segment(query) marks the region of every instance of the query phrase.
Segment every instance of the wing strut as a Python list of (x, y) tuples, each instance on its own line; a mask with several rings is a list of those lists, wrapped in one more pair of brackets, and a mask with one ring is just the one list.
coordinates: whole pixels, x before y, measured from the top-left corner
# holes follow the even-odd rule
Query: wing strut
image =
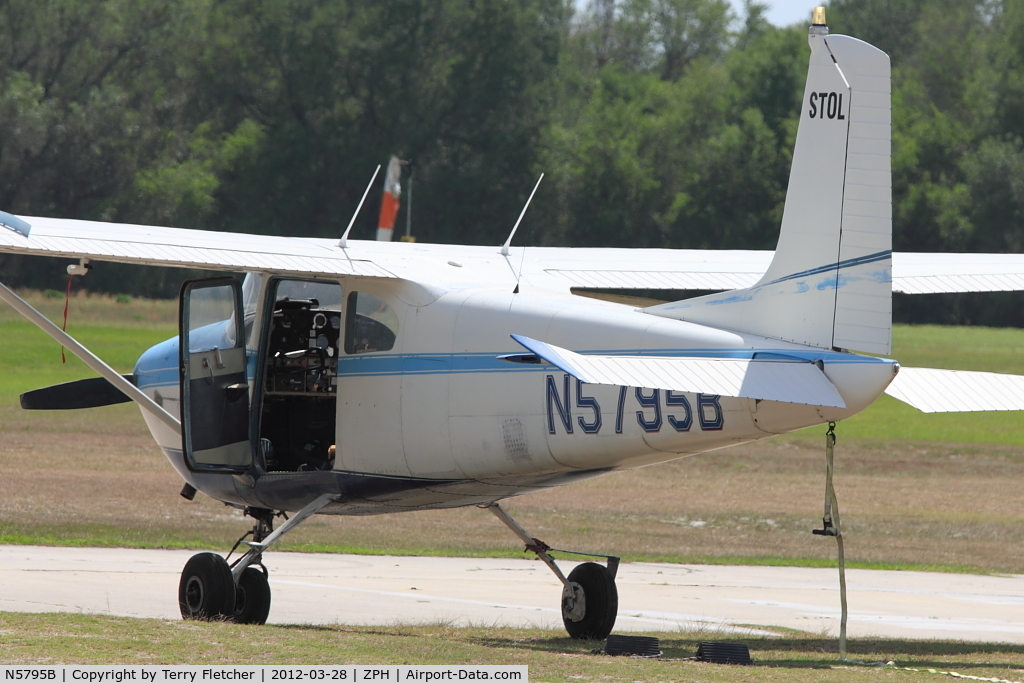
[(126, 395), (139, 404), (140, 408), (148, 412), (168, 426), (177, 434), (181, 434), (181, 422), (134, 385), (126, 380), (115, 370), (36, 310), (5, 285), (0, 282), (0, 298), (9, 304), (26, 318), (59, 343), (69, 350), (91, 368), (102, 376)]

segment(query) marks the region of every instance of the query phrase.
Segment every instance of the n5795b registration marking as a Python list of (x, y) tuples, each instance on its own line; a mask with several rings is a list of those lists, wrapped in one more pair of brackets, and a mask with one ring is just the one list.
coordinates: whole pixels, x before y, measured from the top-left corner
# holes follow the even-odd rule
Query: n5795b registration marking
[[(724, 425), (724, 416), (718, 395), (702, 394), (689, 395), (669, 390), (618, 387), (615, 420), (615, 434), (623, 434), (627, 397), (631, 392), (640, 410), (635, 410), (635, 419), (645, 433), (659, 433), (666, 421), (675, 432), (689, 432), (696, 421), (701, 431), (721, 431)], [(566, 434), (574, 434), (577, 427), (585, 434), (598, 434), (603, 426), (602, 409), (596, 396), (591, 395), (591, 387), (565, 373), (558, 382), (550, 373), (545, 379), (545, 399), (548, 434), (556, 434), (559, 423)], [(580, 412), (574, 418), (573, 407)]]

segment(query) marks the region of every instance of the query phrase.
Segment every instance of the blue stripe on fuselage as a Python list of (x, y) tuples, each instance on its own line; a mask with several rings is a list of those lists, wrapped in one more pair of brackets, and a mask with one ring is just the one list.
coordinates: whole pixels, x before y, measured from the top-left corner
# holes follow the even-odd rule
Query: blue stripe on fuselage
[[(550, 372), (552, 366), (519, 364), (498, 360), (497, 356), (509, 351), (505, 349), (500, 351), (449, 354), (441, 353), (404, 354), (382, 353), (339, 357), (338, 377), (394, 376), (399, 375), (474, 374)], [(820, 360), (832, 364), (890, 362), (884, 359), (841, 353), (820, 349), (806, 349), (752, 348), (748, 349), (594, 349), (578, 351), (582, 354), (617, 356), (645, 356), (649, 357), (750, 359), (768, 354), (777, 359), (786, 358), (808, 362)], [(155, 388), (179, 385), (177, 338), (172, 338), (151, 348), (141, 356), (134, 369), (139, 388)], [(249, 381), (254, 381), (257, 353), (248, 351), (247, 374)]]

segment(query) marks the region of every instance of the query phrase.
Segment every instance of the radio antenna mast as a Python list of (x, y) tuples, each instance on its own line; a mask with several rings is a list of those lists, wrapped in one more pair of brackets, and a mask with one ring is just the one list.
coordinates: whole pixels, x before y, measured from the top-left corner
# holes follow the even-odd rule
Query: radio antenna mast
[(545, 174), (541, 173), (539, 178), (520, 214), (511, 232), (501, 248), (500, 253), (504, 256), (509, 256), (509, 250), (510, 244), (533, 198), (535, 193), (539, 186)]
[(378, 164), (374, 173), (362, 196), (362, 197), (346, 229), (338, 244), (339, 247), (343, 249), (347, 247), (347, 239), (350, 232), (358, 215), (370, 189), (381, 168), (381, 164)]

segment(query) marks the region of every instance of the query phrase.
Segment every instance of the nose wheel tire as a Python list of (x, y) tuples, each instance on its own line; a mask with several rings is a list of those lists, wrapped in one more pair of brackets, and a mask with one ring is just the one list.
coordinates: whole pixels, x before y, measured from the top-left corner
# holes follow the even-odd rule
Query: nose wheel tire
[(562, 604), (563, 622), (567, 631), (572, 638), (601, 640), (607, 637), (613, 628), (617, 617), (618, 601), (617, 589), (613, 578), (605, 567), (596, 563), (589, 562), (578, 565), (567, 578), (570, 583), (579, 586), (583, 593), (585, 609), (584, 614), (575, 621), (570, 613), (570, 605)]
[(269, 586), (267, 574), (256, 567), (250, 566), (245, 569), (240, 576), (237, 588), (233, 616), (233, 621), (242, 624), (265, 624), (268, 617), (271, 603), (271, 590)]
[(230, 568), (222, 556), (212, 553), (199, 553), (188, 560), (181, 574), (178, 594), (180, 611), (183, 619), (192, 620), (206, 620), (229, 619), (233, 616), (235, 608), (235, 587)]

